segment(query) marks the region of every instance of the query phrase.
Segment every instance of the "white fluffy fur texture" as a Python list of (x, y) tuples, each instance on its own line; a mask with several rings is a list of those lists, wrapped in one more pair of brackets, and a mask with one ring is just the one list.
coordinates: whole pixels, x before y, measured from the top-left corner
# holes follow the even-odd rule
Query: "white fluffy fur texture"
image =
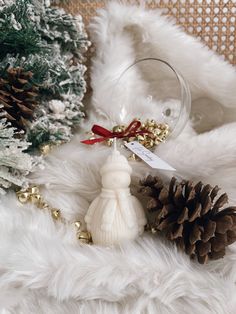
[[(30, 206), (21, 206), (13, 193), (1, 198), (0, 208), (0, 314), (58, 314), (89, 313), (116, 314), (120, 313), (135, 314), (143, 313), (174, 314), (236, 314), (235, 288), (236, 276), (236, 244), (230, 247), (225, 258), (201, 267), (163, 240), (146, 235), (132, 243), (127, 243), (116, 249), (80, 245), (75, 237), (75, 232), (70, 222), (83, 218), (89, 205), (99, 192), (100, 186), (99, 169), (110, 149), (104, 146), (88, 147), (81, 144), (80, 140), (86, 137), (85, 133), (94, 122), (109, 126), (119, 121), (120, 107), (115, 105), (120, 101), (115, 99), (111, 102), (110, 91), (115, 81), (126, 67), (138, 58), (150, 56), (165, 59), (179, 70), (189, 82), (194, 101), (202, 105), (202, 98), (219, 103), (224, 114), (221, 126), (205, 133), (197, 134), (189, 124), (178, 138), (170, 140), (157, 149), (157, 154), (177, 169), (176, 176), (217, 184), (229, 194), (231, 203), (236, 203), (236, 181), (235, 177), (236, 143), (235, 101), (236, 97), (236, 73), (234, 68), (223, 61), (194, 39), (185, 34), (157, 11), (146, 11), (142, 8), (125, 6), (117, 3), (109, 3), (107, 9), (100, 12), (91, 25), (91, 33), (97, 49), (97, 55), (93, 61), (92, 80), (93, 92), (90, 117), (73, 141), (57, 150), (48, 158), (44, 171), (39, 170), (32, 177), (32, 182), (40, 184), (45, 197), (53, 206), (61, 208), (64, 216), (68, 221), (68, 225), (55, 224), (47, 213)], [(133, 71), (125, 85), (121, 85), (122, 99), (127, 107), (128, 114), (125, 122), (147, 110), (141, 105), (137, 107), (130, 106), (129, 100), (145, 88), (145, 84), (137, 71)], [(150, 169), (141, 163), (132, 163), (134, 185), (140, 177), (150, 173)], [(173, 174), (158, 172), (166, 179)], [(154, 106), (149, 113), (159, 116)], [(108, 117), (111, 121), (107, 121), (104, 116)]]

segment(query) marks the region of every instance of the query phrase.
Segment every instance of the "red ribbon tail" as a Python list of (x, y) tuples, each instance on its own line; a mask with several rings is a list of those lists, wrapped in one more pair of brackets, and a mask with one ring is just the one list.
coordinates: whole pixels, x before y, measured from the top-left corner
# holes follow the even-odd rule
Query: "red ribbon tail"
[(102, 126), (97, 125), (93, 125), (92, 130), (93, 133), (100, 136), (109, 138), (110, 137), (114, 134), (113, 133), (107, 129), (102, 127)]
[(90, 139), (81, 141), (81, 143), (88, 145), (93, 145), (93, 144), (105, 141), (107, 138), (96, 138), (94, 139)]

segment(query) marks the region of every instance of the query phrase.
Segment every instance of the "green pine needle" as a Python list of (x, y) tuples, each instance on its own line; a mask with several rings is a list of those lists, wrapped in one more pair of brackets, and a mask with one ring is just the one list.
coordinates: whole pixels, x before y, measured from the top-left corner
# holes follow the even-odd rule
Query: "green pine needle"
[(58, 131), (52, 134), (48, 129), (42, 128), (37, 128), (33, 130), (31, 130), (28, 134), (27, 141), (31, 143), (27, 151), (30, 152), (34, 151), (34, 150), (39, 148), (42, 144), (53, 143), (57, 143), (64, 140), (64, 134)]
[(22, 29), (21, 31), (17, 31), (10, 29), (5, 29), (4, 32), (1, 28), (0, 31), (0, 44), (1, 48), (0, 53), (0, 60), (2, 60), (6, 55), (7, 54), (17, 55), (23, 56), (36, 53), (38, 52), (40, 48), (39, 41), (39, 37), (37, 33), (32, 29), (28, 28), (29, 29)]
[(34, 149), (39, 147), (41, 144), (45, 143), (50, 142), (50, 131), (46, 129), (34, 129), (36, 130), (32, 130), (28, 133), (28, 137), (27, 139), (31, 144), (29, 148), (28, 147), (28, 151), (30, 151), (34, 150)]
[(41, 46), (41, 41), (40, 36), (30, 18), (30, 12), (28, 11), (28, 7), (31, 1), (29, 0), (18, 0), (12, 6), (6, 7), (0, 12), (0, 44), (1, 48), (0, 53), (0, 61), (8, 54), (16, 55), (16, 54), (25, 56), (39, 51)]

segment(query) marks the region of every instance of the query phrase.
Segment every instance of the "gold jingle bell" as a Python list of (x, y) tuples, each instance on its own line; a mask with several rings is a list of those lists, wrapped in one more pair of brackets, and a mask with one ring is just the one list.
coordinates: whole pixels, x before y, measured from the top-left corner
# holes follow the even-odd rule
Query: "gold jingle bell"
[(41, 195), (37, 194), (34, 194), (30, 195), (30, 201), (34, 204), (39, 204), (42, 199)]
[(34, 187), (29, 187), (28, 190), (31, 194), (39, 194), (39, 188), (36, 186), (32, 186)]
[(110, 138), (106, 140), (106, 144), (110, 147), (113, 145), (114, 139), (112, 138)]
[(51, 210), (51, 214), (53, 218), (53, 219), (57, 220), (61, 218), (61, 213), (59, 209), (53, 209)]
[(74, 224), (77, 229), (77, 237), (80, 242), (84, 244), (88, 244), (92, 243), (92, 238), (90, 232), (83, 230), (81, 230), (82, 225), (81, 221), (76, 221)]
[(53, 147), (49, 144), (44, 144), (40, 146), (40, 150), (41, 154), (45, 156), (49, 154), (51, 152), (52, 148)]
[(125, 127), (126, 126), (121, 125), (117, 125), (113, 127), (113, 132), (120, 133), (124, 131)]
[(30, 197), (30, 194), (29, 193), (25, 191), (23, 192), (24, 191), (20, 191), (18, 192), (17, 193), (17, 197), (20, 203), (25, 204), (23, 203), (27, 203)]
[(79, 221), (75, 221), (77, 222), (74, 222), (75, 227), (78, 229), (79, 232), (81, 229), (82, 223)]
[(41, 200), (38, 205), (38, 208), (48, 210), (50, 208), (49, 203), (48, 205), (45, 201)]
[(80, 231), (77, 236), (80, 242), (86, 244), (88, 244), (92, 242), (91, 234), (87, 231)]

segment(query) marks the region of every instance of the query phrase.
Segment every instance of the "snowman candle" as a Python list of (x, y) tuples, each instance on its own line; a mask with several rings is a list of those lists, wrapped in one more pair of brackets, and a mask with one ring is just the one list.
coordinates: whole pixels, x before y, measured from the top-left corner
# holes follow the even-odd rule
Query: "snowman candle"
[(132, 169), (129, 164), (125, 156), (121, 155), (116, 146), (116, 140), (114, 144), (114, 149), (111, 155), (109, 155), (105, 163), (100, 170), (102, 181), (102, 188), (101, 192), (95, 200), (91, 204), (85, 217), (85, 221), (87, 224), (87, 230), (91, 233), (94, 244), (105, 245), (115, 245), (127, 240), (133, 240), (143, 233), (146, 222), (145, 214), (142, 206), (138, 199), (130, 193), (130, 187)]

